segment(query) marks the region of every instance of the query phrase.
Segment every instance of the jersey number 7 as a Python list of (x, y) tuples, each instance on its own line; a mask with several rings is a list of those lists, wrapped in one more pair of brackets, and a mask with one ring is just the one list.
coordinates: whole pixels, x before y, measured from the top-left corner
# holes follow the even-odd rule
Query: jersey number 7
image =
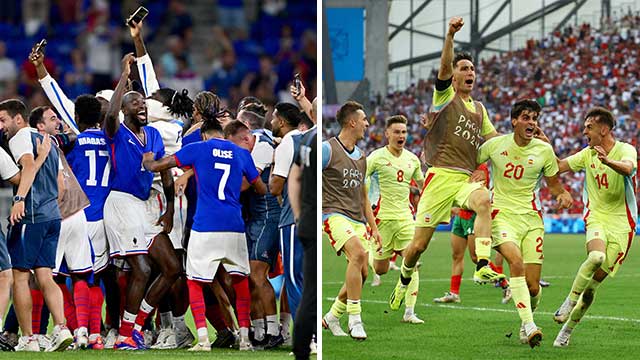
[(231, 166), (230, 164), (218, 163), (217, 162), (213, 164), (215, 169), (223, 170), (223, 173), (220, 181), (218, 187), (218, 199), (221, 200), (225, 200), (226, 198), (224, 192), (225, 187), (228, 179), (229, 177)]

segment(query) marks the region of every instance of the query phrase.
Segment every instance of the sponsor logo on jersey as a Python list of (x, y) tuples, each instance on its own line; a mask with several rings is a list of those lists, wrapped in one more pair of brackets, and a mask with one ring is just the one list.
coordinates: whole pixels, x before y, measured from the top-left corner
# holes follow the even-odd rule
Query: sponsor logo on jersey
[(499, 154), (503, 156), (508, 156), (508, 152), (506, 150), (502, 152)]

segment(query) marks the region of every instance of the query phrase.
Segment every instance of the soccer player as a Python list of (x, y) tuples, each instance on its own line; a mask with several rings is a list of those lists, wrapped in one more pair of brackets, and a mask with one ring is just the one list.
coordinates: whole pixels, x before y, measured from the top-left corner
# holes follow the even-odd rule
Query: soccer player
[[(182, 265), (185, 251), (182, 244), (184, 224), (188, 204), (185, 197), (181, 195), (174, 199), (167, 199), (164, 195), (162, 180), (160, 174), (155, 174), (150, 195), (145, 205), (146, 215), (146, 223), (145, 234), (148, 239), (152, 239), (156, 237), (168, 237), (175, 251), (175, 256), (178, 260), (179, 274), (177, 281), (172, 285), (169, 296), (163, 298), (158, 309), (161, 319), (161, 329), (156, 342), (151, 348), (158, 349), (168, 349), (189, 347), (195, 338), (185, 324), (184, 316), (188, 308), (186, 282)], [(146, 50), (142, 32), (143, 22), (141, 21), (129, 27), (136, 51), (136, 64), (146, 99), (149, 122), (149, 126), (155, 128), (161, 135), (166, 154), (171, 155), (181, 148), (184, 123), (191, 115), (193, 107), (193, 102), (187, 95), (188, 91), (178, 92), (172, 89), (160, 88), (151, 59)], [(162, 226), (157, 223), (158, 217), (169, 204), (174, 206), (173, 217), (173, 226), (170, 234), (164, 234)], [(169, 169), (174, 179), (183, 174), (181, 169)]]
[[(280, 334), (274, 289), (268, 279), (269, 270), (275, 266), (279, 251), (278, 223), (280, 218), (281, 208), (276, 197), (269, 193), (261, 195), (249, 190), (248, 195), (248, 219), (246, 223), (246, 229), (251, 270), (250, 280), (252, 301), (252, 322), (254, 329), (254, 345), (269, 349), (280, 345), (284, 340)], [(264, 117), (250, 111), (241, 111), (242, 118), (227, 124), (224, 128), (225, 138), (250, 151), (257, 169), (265, 183), (269, 181), (274, 155), (275, 143), (272, 137), (264, 131)], [(252, 124), (251, 132), (245, 124)]]
[(476, 168), (476, 153), (482, 137), (488, 139), (497, 135), (484, 106), (470, 97), (476, 78), (475, 67), (469, 54), (459, 54), (454, 57), (453, 43), (455, 34), (461, 29), (464, 23), (461, 17), (453, 17), (449, 23), (449, 28), (445, 40), (432, 103), (438, 113), (430, 114), (425, 126), (429, 129), (425, 139), (424, 158), (430, 167), (425, 176), (425, 183), (418, 207), (416, 218), (416, 227), (413, 241), (405, 248), (403, 263), (399, 280), (389, 299), (390, 308), (397, 311), (402, 303), (417, 262), (420, 256), (426, 249), (439, 223), (449, 223), (452, 205), (475, 211), (477, 216), (475, 221), (477, 264), (473, 280), (480, 283), (501, 281), (505, 276), (494, 271), (488, 265), (491, 247), (491, 207), (488, 190), (481, 183), (468, 181), (472, 173)]
[(303, 277), (302, 268), (303, 248), (297, 235), (295, 223), (289, 200), (286, 182), (293, 162), (298, 152), (302, 134), (298, 129), (302, 117), (298, 108), (294, 105), (287, 103), (279, 103), (275, 107), (271, 124), (274, 136), (283, 138), (274, 153), (274, 163), (269, 184), (270, 193), (274, 196), (282, 196), (282, 208), (278, 227), (280, 231), (280, 248), (284, 270), (286, 293), (290, 312), (294, 321), (297, 308), (302, 295)]
[[(103, 126), (103, 130), (107, 139), (107, 144), (112, 148), (111, 157), (114, 173), (112, 188), (105, 202), (104, 211), (104, 221), (110, 248), (110, 257), (124, 257), (132, 270), (129, 279), (126, 301), (116, 348), (136, 350), (145, 347), (140, 331), (148, 315), (155, 307), (177, 279), (180, 266), (170, 242), (167, 236), (157, 236), (148, 242), (145, 235), (145, 202), (149, 196), (154, 175), (141, 167), (143, 159), (150, 158), (160, 159), (164, 154), (164, 147), (159, 133), (156, 129), (147, 126), (147, 113), (146, 104), (142, 95), (132, 91), (124, 94), (125, 86), (135, 59), (133, 54), (127, 54), (122, 60), (122, 75), (114, 93)], [(171, 232), (174, 207), (172, 203), (174, 196), (173, 179), (169, 171), (165, 170), (161, 174), (165, 194), (168, 204), (165, 212), (157, 222), (163, 224), (163, 232), (167, 234)], [(159, 268), (161, 273), (151, 284), (145, 294), (151, 271), (150, 264), (151, 259)], [(118, 113), (121, 108), (125, 118), (121, 125), (118, 119)]]
[(636, 191), (637, 151), (633, 146), (615, 139), (613, 133), (616, 123), (612, 113), (607, 109), (595, 106), (586, 113), (583, 134), (587, 138), (589, 146), (577, 153), (559, 161), (560, 172), (569, 171), (576, 172), (585, 170), (584, 199), (585, 206), (584, 213), (586, 228), (586, 247), (588, 255), (579, 268), (567, 298), (554, 314), (554, 320), (559, 323), (564, 323), (554, 342), (554, 347), (567, 347), (573, 331), (593, 302), (596, 290), (608, 276), (614, 277), (625, 259), (634, 238), (637, 214)]
[(552, 147), (543, 141), (535, 137), (541, 106), (534, 100), (521, 100), (512, 106), (511, 113), (512, 133), (492, 138), (479, 147), (477, 158), (479, 164), (491, 160), (491, 168), (493, 191), (492, 231), (493, 247), (504, 256), (510, 267), (510, 286), (514, 303), (521, 321), (520, 338), (532, 347), (538, 346), (542, 338), (542, 333), (533, 322), (533, 312), (537, 307), (541, 298), (539, 283), (543, 259), (544, 226), (538, 191), (543, 176), (552, 195), (555, 195), (559, 208), (569, 208), (573, 202), (571, 196), (558, 180), (558, 167)]
[(356, 145), (357, 141), (363, 139), (365, 131), (369, 124), (362, 106), (355, 101), (348, 101), (338, 110), (336, 117), (341, 129), (338, 136), (323, 142), (322, 149), (322, 194), (323, 230), (328, 236), (332, 246), (338, 256), (344, 252), (347, 260), (345, 281), (330, 310), (323, 316), (323, 327), (329, 329), (334, 336), (348, 336), (341, 327), (340, 319), (346, 311), (349, 316), (349, 335), (356, 340), (365, 340), (367, 337), (361, 317), (361, 298), (362, 286), (368, 274), (368, 237), (365, 221), (371, 229), (371, 236), (377, 244), (377, 250), (381, 249), (381, 239), (366, 191), (364, 180), (367, 165), (365, 155)]
[[(373, 211), (382, 240), (382, 252), (372, 254), (374, 271), (378, 276), (387, 273), (389, 269), (389, 260), (393, 254), (401, 254), (413, 238), (415, 224), (409, 203), (411, 182), (413, 179), (422, 188), (424, 180), (420, 162), (417, 156), (404, 149), (407, 135), (407, 119), (402, 114), (386, 118), (385, 135), (389, 144), (374, 151), (367, 158), (367, 168), (366, 177), (370, 179), (369, 200), (375, 203), (377, 208)], [(420, 324), (425, 322), (418, 318), (414, 311), (419, 287), (419, 278), (418, 271), (414, 271), (408, 287), (409, 293), (402, 321), (413, 324)]]
[(99, 349), (104, 348), (104, 342), (100, 333), (102, 308), (104, 298), (100, 285), (103, 273), (109, 262), (109, 251), (103, 217), (103, 211), (104, 203), (111, 189), (112, 175), (109, 150), (104, 133), (100, 127), (101, 113), (101, 103), (94, 95), (81, 95), (76, 99), (74, 108), (75, 120), (80, 132), (73, 148), (67, 155), (67, 160), (84, 192), (89, 199), (90, 205), (84, 209), (88, 236), (90, 240), (94, 256), (93, 268), (94, 276), (92, 284), (89, 288), (90, 311), (88, 348)]
[[(93, 267), (91, 244), (87, 229), (87, 222), (84, 210), (90, 203), (74, 174), (67, 161), (63, 149), (69, 149), (74, 143), (69, 141), (69, 137), (59, 134), (60, 121), (54, 111), (47, 106), (41, 106), (32, 110), (29, 116), (29, 123), (32, 128), (37, 128), (39, 133), (45, 136), (52, 136), (56, 144), (55, 148), (58, 153), (63, 166), (64, 191), (58, 203), (62, 219), (60, 229), (60, 237), (56, 251), (56, 266), (53, 273), (61, 289), (65, 303), (66, 317), (75, 317), (68, 312), (75, 310), (75, 316), (77, 324), (70, 323), (72, 327), (77, 326), (74, 332), (77, 347), (84, 349), (89, 345), (90, 292), (88, 283)], [(73, 283), (73, 301), (66, 284), (65, 275), (70, 275)]]
[(19, 100), (11, 99), (0, 102), (0, 122), (9, 141), (9, 147), (16, 162), (22, 167), (20, 184), (16, 187), (11, 212), (7, 247), (12, 261), (14, 304), (22, 334), (17, 347), (29, 351), (40, 351), (37, 341), (32, 335), (32, 305), (29, 287), (29, 277), (33, 269), (55, 324), (52, 336), (52, 344), (46, 351), (63, 351), (73, 341), (73, 337), (65, 324), (62, 295), (52, 276), (52, 270), (55, 266), (55, 255), (60, 229), (60, 211), (56, 201), (62, 186), (62, 174), (60, 160), (56, 151), (50, 152), (41, 168), (36, 170), (34, 148), (38, 139), (42, 139), (35, 129), (29, 127), (26, 106)]
[[(209, 351), (211, 346), (206, 325), (202, 285), (211, 283), (223, 264), (234, 265), (249, 273), (249, 261), (239, 198), (243, 177), (252, 185), (256, 192), (266, 194), (266, 186), (260, 178), (249, 152), (228, 141), (222, 140), (222, 129), (219, 122), (214, 118), (203, 122), (201, 129), (206, 141), (189, 144), (172, 156), (156, 161), (147, 157), (143, 164), (147, 170), (156, 171), (186, 165), (192, 166), (198, 177), (197, 188), (199, 202), (194, 219), (187, 255), (187, 272), (190, 302), (198, 333), (198, 342), (190, 351)], [(248, 336), (249, 314), (249, 303), (245, 309), (238, 309), (240, 327), (240, 350), (252, 350)], [(224, 214), (224, 216), (211, 216), (211, 214)]]

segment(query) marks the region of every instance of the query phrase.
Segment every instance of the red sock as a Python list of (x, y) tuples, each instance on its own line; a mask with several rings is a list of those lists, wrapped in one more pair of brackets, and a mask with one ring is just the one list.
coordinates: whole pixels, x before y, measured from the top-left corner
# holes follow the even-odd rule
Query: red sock
[(460, 286), (461, 282), (461, 275), (453, 275), (455, 276), (451, 276), (450, 285), (450, 292), (454, 294), (459, 295)]
[(205, 315), (204, 294), (203, 296), (202, 283), (188, 279), (187, 283), (189, 295), (189, 300), (193, 317), (196, 325), (196, 329), (205, 328), (207, 327), (206, 322)]
[(89, 332), (91, 334), (100, 334), (101, 327), (101, 323), (102, 307), (104, 300), (104, 296), (100, 287), (101, 286), (94, 286), (89, 288), (90, 309)]
[(489, 266), (493, 271), (498, 272), (497, 267), (493, 262), (489, 261), (488, 266), (489, 264)]
[(395, 263), (397, 259), (398, 254), (394, 253), (394, 255), (390, 258), (390, 262), (391, 262)]
[(143, 300), (135, 320), (135, 326), (134, 328), (139, 331), (141, 331), (142, 327), (144, 327), (146, 320), (150, 314), (154, 311), (154, 307), (150, 306), (143, 298)]
[(126, 274), (119, 275), (117, 279), (120, 292), (120, 312), (122, 318), (122, 314), (123, 315), (126, 302), (126, 298), (128, 279), (128, 274), (124, 273)]
[(62, 292), (63, 297), (64, 309), (64, 314), (66, 319), (66, 323), (67, 327), (71, 330), (75, 330), (78, 326), (76, 315), (75, 306), (73, 302), (73, 299), (66, 285), (67, 284), (58, 284), (58, 285)]
[(206, 316), (207, 320), (211, 323), (218, 333), (226, 328), (231, 327), (226, 323), (225, 318), (221, 311), (219, 304), (215, 303), (206, 307)]
[(496, 266), (496, 270), (495, 271), (501, 274), (505, 273), (503, 271), (503, 266)]
[(132, 336), (133, 329), (134, 327), (134, 323), (137, 317), (133, 314), (131, 314), (125, 311), (123, 315), (122, 319), (120, 323), (119, 334), (121, 336), (128, 337)]
[(80, 280), (75, 282), (73, 286), (73, 293), (78, 327), (84, 327), (88, 329), (89, 325), (89, 289), (86, 280)]
[(37, 289), (30, 289), (32, 300), (32, 330), (33, 334), (39, 334), (40, 330), (42, 310), (44, 299), (41, 290)]
[(249, 289), (249, 282), (247, 276), (233, 276), (233, 285), (236, 295), (236, 309), (238, 316), (238, 323), (241, 328), (250, 328), (250, 313), (251, 299)]

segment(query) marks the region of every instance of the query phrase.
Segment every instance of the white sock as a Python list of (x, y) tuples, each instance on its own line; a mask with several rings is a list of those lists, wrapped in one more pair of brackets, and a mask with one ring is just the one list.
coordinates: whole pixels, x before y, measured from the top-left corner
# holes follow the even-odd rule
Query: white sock
[(254, 333), (255, 339), (259, 341), (264, 339), (265, 333), (265, 320), (263, 319), (256, 319), (251, 321), (254, 328)]
[(280, 318), (281, 334), (283, 334), (283, 336), (288, 337), (290, 333), (289, 329), (291, 320), (291, 313), (281, 312), (280, 314)]
[(279, 326), (277, 316), (276, 314), (272, 315), (268, 315), (266, 316), (267, 330), (267, 334), (274, 336), (277, 336), (279, 331)]
[(204, 343), (208, 341), (208, 330), (205, 326), (205, 328), (198, 328), (197, 330), (197, 334), (199, 339), (199, 343)]
[(169, 312), (164, 312), (160, 313), (161, 323), (161, 327), (165, 329), (168, 328), (170, 328), (172, 326), (173, 318), (171, 311), (167, 311)]
[(240, 335), (241, 339), (248, 339), (249, 333), (249, 329), (245, 327), (241, 327), (239, 333), (240, 331)]
[(188, 330), (185, 323), (185, 316), (183, 315), (181, 316), (173, 316), (172, 321), (174, 329), (183, 332)]
[(404, 316), (406, 317), (410, 316), (414, 314), (414, 307), (411, 307), (407, 306), (406, 308), (405, 306), (405, 311)]
[(350, 328), (354, 323), (362, 322), (360, 314), (349, 314), (349, 319), (348, 323)]

